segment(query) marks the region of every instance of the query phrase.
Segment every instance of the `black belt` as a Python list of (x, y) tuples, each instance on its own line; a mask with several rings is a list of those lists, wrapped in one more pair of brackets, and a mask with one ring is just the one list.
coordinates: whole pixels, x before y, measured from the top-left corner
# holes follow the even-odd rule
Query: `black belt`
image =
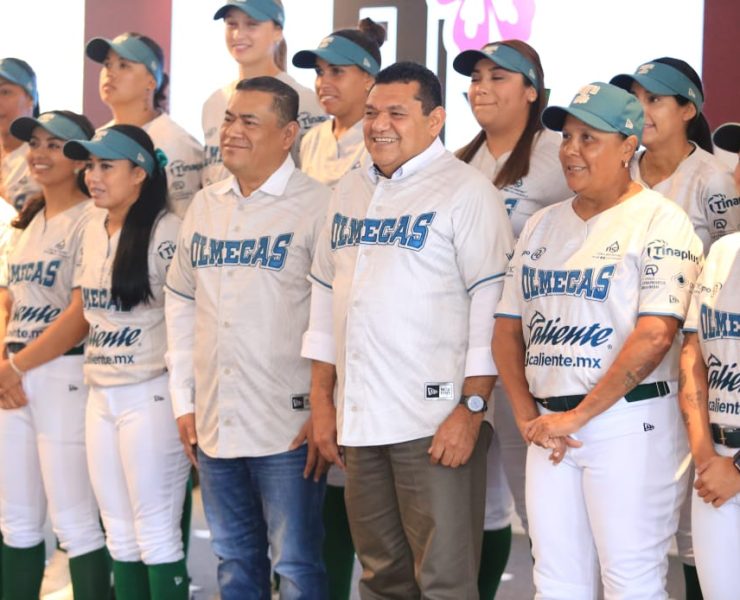
[[(21, 351), (26, 347), (26, 343), (14, 342), (10, 342), (6, 344), (6, 349), (8, 353), (15, 354)], [(80, 345), (72, 348), (63, 354), (65, 356), (75, 356), (84, 354), (84, 345)]]
[(712, 423), (711, 426), (712, 437), (715, 443), (721, 444), (730, 448), (740, 448), (740, 428), (736, 427), (728, 427)]
[[(664, 396), (670, 393), (670, 387), (666, 381), (638, 385), (624, 396), (627, 402), (635, 402), (652, 398)], [(547, 409), (554, 412), (563, 412), (577, 407), (586, 395), (571, 395), (543, 398), (534, 398), (534, 400)]]

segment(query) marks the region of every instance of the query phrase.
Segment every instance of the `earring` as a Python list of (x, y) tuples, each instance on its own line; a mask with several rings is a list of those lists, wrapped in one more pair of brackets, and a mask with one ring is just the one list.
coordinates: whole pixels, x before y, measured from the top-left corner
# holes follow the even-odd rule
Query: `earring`
[(629, 168), (629, 162), (628, 160), (624, 160), (623, 162), (623, 166), (625, 169)]

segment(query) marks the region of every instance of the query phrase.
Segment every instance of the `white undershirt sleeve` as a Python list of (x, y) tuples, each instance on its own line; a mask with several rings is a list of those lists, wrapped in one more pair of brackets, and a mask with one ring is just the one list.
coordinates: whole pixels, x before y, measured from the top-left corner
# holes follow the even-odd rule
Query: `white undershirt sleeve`
[(165, 355), (165, 359), (169, 373), (169, 385), (174, 414), (175, 418), (195, 412), (194, 397), (194, 365), (193, 354), (195, 331), (195, 300), (185, 297), (165, 288), (165, 313), (168, 349)]
[(494, 326), (494, 312), (502, 291), (503, 283), (503, 277), (497, 282), (472, 293), (469, 318), (469, 335), (465, 366), (465, 377), (499, 375), (493, 359), (491, 348), (491, 342)]
[(336, 344), (334, 336), (333, 323), (332, 290), (318, 284), (314, 283), (312, 287), (309, 322), (308, 329), (304, 334), (301, 351), (303, 357), (336, 365)]

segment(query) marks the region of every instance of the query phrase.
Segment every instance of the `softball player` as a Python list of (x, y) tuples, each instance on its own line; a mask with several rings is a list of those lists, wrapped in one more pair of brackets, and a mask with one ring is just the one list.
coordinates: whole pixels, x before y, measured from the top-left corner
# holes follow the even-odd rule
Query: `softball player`
[(707, 252), (711, 244), (725, 234), (740, 230), (740, 199), (726, 166), (712, 154), (712, 145), (709, 126), (702, 112), (704, 94), (701, 81), (695, 71), (685, 62), (674, 58), (660, 58), (639, 66), (634, 74), (617, 75), (610, 81), (615, 85), (632, 92), (640, 101), (645, 112), (646, 122), (643, 143), (646, 149), (638, 154), (631, 166), (633, 179), (673, 200), (687, 212)]
[(740, 232), (726, 236), (713, 244), (696, 286), (684, 328), (685, 336), (681, 362), (682, 387), (679, 396), (697, 473), (691, 501), (694, 553), (702, 590), (707, 600), (730, 600), (736, 598), (740, 587), (740, 572), (737, 567), (740, 550), (740, 406), (738, 399), (740, 376), (737, 367), (740, 350), (740, 336), (737, 325), (740, 321), (737, 294), (740, 284), (740, 270), (737, 263), (740, 249)]
[(76, 160), (89, 160), (84, 178), (96, 206), (100, 208), (88, 223), (83, 237), (81, 262), (74, 278), (81, 289), (84, 314), (91, 328), (85, 346), (84, 374), (90, 389), (86, 418), (86, 438), (91, 481), (99, 504), (113, 566), (116, 597), (122, 600), (188, 598), (188, 582), (180, 526), (189, 463), (181, 448), (170, 402), (164, 355), (166, 347), (163, 288), (167, 268), (173, 256), (180, 220), (166, 209), (166, 176), (150, 138), (142, 129), (126, 125), (117, 125), (98, 131), (92, 141), (71, 141), (64, 146), (65, 155)]
[[(303, 172), (332, 187), (348, 172), (359, 167), (366, 161), (367, 155), (362, 128), (362, 122), (367, 94), (381, 65), (380, 47), (385, 39), (385, 30), (370, 19), (363, 19), (358, 25), (358, 29), (347, 29), (336, 31), (322, 41), (317, 49), (299, 51), (293, 58), (293, 64), (300, 68), (312, 68), (316, 70), (316, 92), (322, 106), (332, 118), (309, 130), (302, 140), (300, 153)], [(334, 465), (328, 472), (324, 511), (324, 521), (326, 536), (324, 544), (324, 558), (329, 579), (330, 599), (350, 598), (354, 553), (344, 499), (344, 473)]]
[(137, 125), (147, 132), (157, 148), (167, 156), (168, 209), (182, 219), (194, 195), (200, 187), (203, 152), (201, 145), (168, 115), (165, 109), (165, 93), (168, 83), (168, 76), (164, 71), (164, 56), (160, 47), (151, 38), (135, 33), (124, 33), (111, 40), (96, 37), (86, 45), (86, 53), (89, 58), (103, 65), (100, 74), (99, 90), (101, 99), (112, 109), (113, 120), (105, 126), (120, 124)]
[(0, 196), (20, 211), (27, 199), (38, 194), (41, 190), (29, 173), (26, 157), (28, 150), (27, 145), (13, 136), (10, 131), (10, 126), (15, 119), (25, 116), (39, 116), (38, 95), (35, 72), (26, 62), (16, 58), (0, 58)]
[(498, 308), (493, 345), (494, 355), (521, 431), (531, 443), (527, 455), (526, 500), (535, 561), (534, 578), (538, 598), (577, 600), (595, 598), (599, 579), (595, 569), (600, 565), (605, 598), (664, 598), (668, 548), (675, 531), (686, 478), (675, 479), (687, 447), (675, 399), (678, 350), (676, 332), (688, 306), (691, 286), (697, 275), (702, 257), (701, 243), (685, 213), (672, 202), (630, 180), (629, 163), (640, 142), (644, 115), (637, 99), (617, 87), (599, 82), (582, 87), (568, 108), (550, 107), (543, 112), (543, 124), (564, 134), (559, 157), (569, 186), (577, 196), (543, 209), (529, 219), (519, 237)]
[(294, 67), (316, 69), (316, 92), (322, 107), (332, 118), (309, 130), (301, 142), (301, 169), (315, 179), (332, 187), (349, 171), (360, 167), (367, 155), (362, 130), (362, 122), (367, 94), (381, 65), (380, 48), (385, 40), (386, 33), (383, 27), (366, 18), (359, 22), (357, 29), (347, 29), (336, 31), (322, 41), (317, 49), (299, 51), (293, 58)]
[(239, 75), (238, 79), (215, 91), (205, 102), (202, 113), (202, 121), (205, 143), (204, 153), (203, 186), (225, 179), (229, 174), (223, 165), (219, 147), (219, 132), (224, 116), (228, 101), (239, 80), (260, 76), (273, 76), (295, 89), (299, 95), (299, 116), (300, 134), (293, 151), (296, 160), (301, 138), (309, 129), (327, 118), (323, 112), (313, 91), (301, 85), (285, 71), (285, 44), (282, 33), (285, 20), (284, 10), (280, 0), (237, 0), (221, 7), (214, 15), (214, 20), (224, 19), (226, 44), (229, 52), (239, 65)]
[[(452, 65), (460, 73), (471, 77), (468, 98), (475, 117), (482, 129), (469, 144), (457, 152), (457, 157), (480, 170), (502, 193), (515, 238), (519, 236), (526, 221), (536, 210), (569, 197), (570, 193), (558, 161), (559, 134), (543, 129), (540, 118), (546, 103), (544, 75), (538, 54), (532, 47), (522, 41), (510, 40), (486, 45), (480, 50), (468, 50), (457, 56)], [(481, 598), (493, 598), (507, 562), (510, 547), (512, 506), (516, 509), (526, 531), (528, 526), (524, 501), (526, 445), (518, 429), (502, 386), (497, 382), (494, 392), (494, 437), (488, 451), (486, 505), (486, 518), (479, 584)]]
[(8, 256), (5, 275), (10, 313), (4, 342), (9, 358), (0, 362), (0, 387), (3, 391), (0, 415), (0, 499), (2, 505), (3, 557), (3, 598), (38, 598), (44, 569), (44, 526), (47, 510), (62, 548), (68, 552), (74, 597), (93, 600), (108, 596), (110, 585), (108, 561), (95, 498), (89, 480), (84, 440), (85, 407), (88, 393), (82, 377), (82, 341), (88, 330), (82, 314), (81, 292), (73, 287), (73, 272), (79, 255), (82, 234), (93, 209), (78, 176), (84, 164), (64, 157), (61, 146), (70, 138), (89, 139), (95, 130), (85, 117), (65, 111), (43, 113), (37, 120), (29, 117), (18, 118), (10, 127), (12, 135), (29, 144), (28, 162), (31, 174), (42, 189), (41, 197), (27, 204), (15, 223), (18, 229)]

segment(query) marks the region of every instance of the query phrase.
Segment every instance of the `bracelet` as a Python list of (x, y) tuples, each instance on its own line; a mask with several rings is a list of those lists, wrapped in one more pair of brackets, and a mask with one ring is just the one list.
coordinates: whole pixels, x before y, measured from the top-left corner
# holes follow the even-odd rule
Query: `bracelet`
[(25, 373), (18, 367), (17, 366), (14, 361), (14, 355), (10, 354), (8, 358), (8, 361), (11, 367), (18, 377), (21, 378), (23, 377)]

